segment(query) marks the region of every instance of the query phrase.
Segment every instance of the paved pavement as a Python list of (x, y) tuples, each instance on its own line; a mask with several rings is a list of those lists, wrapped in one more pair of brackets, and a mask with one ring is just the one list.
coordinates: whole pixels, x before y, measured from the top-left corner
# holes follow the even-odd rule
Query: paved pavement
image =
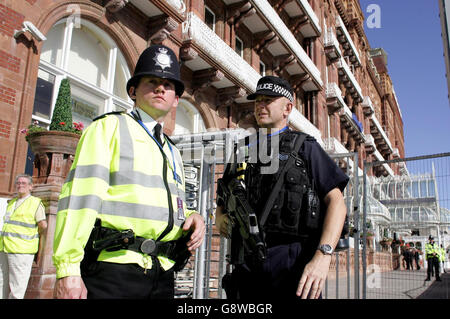
[[(425, 281), (426, 277), (426, 268), (419, 270), (401, 270), (386, 272), (374, 272), (367, 275), (366, 295), (366, 299), (450, 299), (450, 274), (441, 274), (442, 282), (435, 282), (434, 278), (430, 281)], [(323, 293), (323, 297), (327, 299), (358, 299), (355, 293), (355, 279), (353, 273), (350, 276), (350, 284), (349, 286), (347, 276), (329, 279)], [(362, 278), (361, 272), (359, 282), (360, 282), (359, 299), (363, 299)]]
[(441, 282), (433, 282), (431, 286), (420, 295), (416, 298), (419, 299), (450, 299), (450, 275), (449, 273), (445, 273), (440, 275), (442, 280)]

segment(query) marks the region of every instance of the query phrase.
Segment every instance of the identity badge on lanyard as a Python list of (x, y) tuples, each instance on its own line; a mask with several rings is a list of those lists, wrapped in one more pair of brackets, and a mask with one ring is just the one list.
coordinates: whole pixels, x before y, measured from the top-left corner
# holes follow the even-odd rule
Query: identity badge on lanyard
[(183, 201), (181, 197), (180, 190), (178, 186), (179, 182), (181, 185), (182, 183), (181, 177), (176, 173), (176, 167), (174, 155), (171, 145), (168, 142), (169, 149), (171, 150), (173, 162), (173, 168), (174, 179), (176, 184), (177, 194), (177, 206), (178, 220), (185, 220), (185, 218), (183, 206)]
[[(177, 208), (178, 220), (185, 220), (185, 218), (183, 206), (183, 201), (181, 197), (180, 190), (178, 186), (179, 182), (181, 184), (182, 182), (181, 178), (176, 172), (176, 166), (174, 153), (171, 145), (168, 141), (168, 146), (170, 150), (172, 156), (173, 170), (172, 168), (173, 174), (173, 179), (175, 180), (177, 192)], [(156, 143), (162, 152), (164, 157), (165, 158), (163, 159), (168, 161), (167, 157), (166, 157), (162, 146), (155, 138), (150, 132), (146, 126), (140, 119), (135, 117), (135, 118), (138, 122), (145, 130), (148, 134)], [(170, 167), (170, 162), (169, 165)]]
[(178, 220), (185, 220), (185, 218), (183, 206), (183, 202), (178, 185), (183, 183), (182, 182), (181, 178), (176, 172), (176, 166), (174, 153), (171, 145), (168, 142), (168, 145), (172, 155), (173, 167), (173, 178), (175, 181), (177, 192), (177, 206)]

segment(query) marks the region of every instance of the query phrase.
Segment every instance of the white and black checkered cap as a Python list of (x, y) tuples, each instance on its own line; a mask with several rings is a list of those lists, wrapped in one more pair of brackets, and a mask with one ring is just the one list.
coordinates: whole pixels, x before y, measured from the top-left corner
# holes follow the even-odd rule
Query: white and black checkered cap
[(275, 96), (286, 97), (289, 101), (294, 102), (293, 96), (293, 92), (292, 88), (288, 82), (284, 79), (279, 77), (273, 76), (265, 76), (260, 78), (257, 84), (255, 93), (253, 93), (247, 96), (247, 100), (255, 100), (258, 95)]

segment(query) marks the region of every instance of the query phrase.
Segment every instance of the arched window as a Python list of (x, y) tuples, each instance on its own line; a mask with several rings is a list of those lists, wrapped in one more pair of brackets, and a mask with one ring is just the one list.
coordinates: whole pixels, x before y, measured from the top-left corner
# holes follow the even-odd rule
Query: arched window
[(413, 221), (418, 222), (419, 220), (419, 216), (420, 208), (419, 206), (415, 206), (413, 207), (412, 208), (411, 217)]
[(419, 181), (413, 181), (412, 184), (412, 198), (418, 198), (420, 197), (419, 190)]
[(412, 190), (411, 181), (409, 180), (408, 179), (405, 183), (405, 194), (404, 192), (405, 198), (410, 198), (414, 197), (412, 195)]
[(421, 180), (420, 183), (420, 190), (421, 196), (419, 196), (423, 198), (428, 197), (427, 186), (427, 180)]
[[(133, 104), (126, 91), (126, 81), (131, 76), (124, 57), (111, 37), (93, 23), (82, 19), (75, 21), (71, 19), (63, 19), (56, 23), (47, 34), (47, 38), (42, 47), (39, 66), (32, 120), (38, 122), (40, 126), (49, 127), (60, 84), (64, 78), (69, 78), (71, 87), (73, 122), (83, 122), (85, 127), (91, 123), (93, 118), (106, 112), (131, 109)], [(32, 155), (29, 151), (26, 169), (27, 173), (32, 173)]]
[(403, 222), (404, 218), (403, 211), (403, 207), (397, 207), (396, 210), (396, 217), (395, 221), (399, 222)]
[(403, 193), (404, 187), (404, 183), (403, 181), (399, 181), (397, 182), (396, 183), (396, 197), (394, 198), (399, 199), (403, 199), (404, 197)]
[(382, 188), (381, 193), (380, 199), (388, 199), (388, 183), (384, 182), (381, 185)]
[(430, 197), (434, 197), (436, 196), (435, 187), (435, 183), (434, 179), (432, 179), (428, 181), (428, 196)]
[[(33, 113), (33, 119), (45, 124), (49, 124), (61, 80), (66, 77), (70, 80), (73, 105), (73, 113), (74, 121), (81, 121), (86, 125), (90, 124), (92, 118), (109, 111), (130, 109), (133, 105), (126, 92), (126, 81), (131, 76), (123, 55), (109, 35), (89, 21), (81, 20), (76, 23), (71, 19), (62, 19), (48, 32), (47, 41), (43, 44), (39, 69), (38, 82), (44, 84), (47, 89), (47, 101), (51, 97), (46, 110), (39, 112), (35, 109)], [(36, 88), (36, 100), (41, 96), (40, 87)]]
[(388, 194), (387, 198), (390, 199), (395, 199), (395, 181), (392, 181), (388, 183)]
[(173, 134), (174, 135), (190, 134), (204, 132), (206, 131), (206, 127), (200, 114), (196, 108), (190, 103), (184, 99), (180, 99), (179, 104), (176, 111), (176, 119), (175, 128)]

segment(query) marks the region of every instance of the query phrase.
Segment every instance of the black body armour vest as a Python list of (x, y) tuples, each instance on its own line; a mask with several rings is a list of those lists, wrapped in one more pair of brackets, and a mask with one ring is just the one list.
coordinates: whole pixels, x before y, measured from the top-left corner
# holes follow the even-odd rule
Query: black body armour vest
[[(316, 234), (319, 229), (320, 221), (320, 213), (319, 200), (314, 185), (314, 183), (310, 177), (308, 164), (297, 152), (294, 164), (284, 170), (283, 177), (280, 173), (294, 149), (295, 141), (303, 133), (292, 131), (288, 131), (280, 134), (279, 151), (279, 168), (277, 172), (273, 174), (261, 174), (261, 167), (270, 164), (252, 163), (248, 163), (246, 169), (245, 180), (248, 193), (248, 201), (253, 208), (260, 219), (268, 199), (278, 179), (283, 179), (280, 190), (275, 190), (278, 194), (268, 216), (264, 225), (261, 225), (267, 239), (275, 237), (296, 238), (303, 238)], [(308, 135), (305, 139), (312, 139)]]

